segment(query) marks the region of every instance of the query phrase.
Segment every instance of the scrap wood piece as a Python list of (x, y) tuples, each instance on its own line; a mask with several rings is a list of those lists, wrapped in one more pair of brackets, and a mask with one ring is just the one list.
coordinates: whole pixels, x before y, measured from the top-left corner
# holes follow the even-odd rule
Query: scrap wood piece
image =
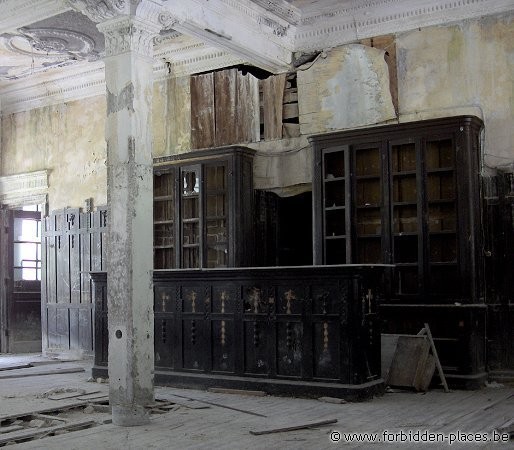
[(184, 396), (181, 396), (177, 394), (174, 394), (175, 396), (192, 400), (214, 406), (222, 407), (222, 408), (234, 410), (240, 412), (247, 414), (266, 418), (267, 416), (251, 411), (238, 408), (222, 404), (209, 401), (206, 400), (196, 399)]
[(29, 372), (30, 369), (19, 369), (27, 372), (18, 372), (14, 374), (12, 373), (0, 374), (0, 379), (8, 379), (29, 377), (36, 376), (73, 373), (85, 372), (85, 368), (76, 366), (78, 367), (61, 368), (42, 370), (34, 372)]
[(256, 430), (249, 430), (250, 434), (255, 435), (259, 435), (276, 433), (293, 431), (303, 429), (313, 428), (319, 426), (331, 424), (336, 423), (338, 419), (326, 419), (328, 420), (323, 420), (305, 423), (300, 425), (294, 425), (255, 431)]
[(168, 400), (172, 402), (177, 405), (186, 407), (190, 409), (206, 409), (211, 407), (206, 404), (201, 403), (194, 399), (190, 399), (186, 397), (177, 397), (172, 394), (165, 394), (165, 396), (158, 397), (156, 400)]
[(217, 393), (234, 394), (252, 396), (257, 396), (262, 397), (267, 395), (264, 391), (254, 390), (235, 389), (225, 388), (213, 387), (208, 389), (209, 392)]
[(48, 428), (41, 430), (36, 430), (32, 429), (22, 432), (22, 431), (12, 434), (12, 433), (4, 437), (0, 437), (0, 446), (12, 442), (25, 441), (37, 438), (41, 438), (49, 435), (59, 431), (73, 431), (88, 428), (90, 428), (98, 424), (93, 420), (86, 421), (69, 423)]
[(17, 363), (19, 364), (13, 363), (15, 364), (0, 364), (0, 371), (12, 370), (17, 369), (21, 369), (33, 367), (33, 365), (29, 363)]
[(0, 434), (10, 433), (11, 432), (20, 430), (24, 429), (24, 427), (20, 425), (12, 425), (8, 426), (4, 426), (0, 427)]
[(96, 391), (96, 392), (87, 393), (74, 398), (78, 400), (84, 400), (96, 402), (107, 400), (110, 396), (106, 393), (101, 393), (100, 391)]

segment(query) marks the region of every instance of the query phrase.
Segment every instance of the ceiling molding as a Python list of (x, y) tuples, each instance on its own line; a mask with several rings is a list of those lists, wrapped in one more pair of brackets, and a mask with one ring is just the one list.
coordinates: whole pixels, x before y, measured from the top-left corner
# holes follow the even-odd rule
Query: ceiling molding
[[(51, 76), (47, 73), (40, 77), (20, 80), (7, 89), (0, 90), (1, 106), (1, 113), (5, 115), (66, 102), (78, 100), (99, 95), (105, 95), (106, 90), (105, 83), (104, 65), (103, 61), (97, 61), (93, 63), (79, 63), (69, 68), (65, 71), (56, 72)], [(191, 75), (197, 73), (215, 70), (244, 63), (242, 59), (222, 50), (210, 47), (203, 43), (182, 36), (182, 41), (180, 45), (166, 45), (156, 46), (154, 50), (154, 81), (160, 81), (170, 78)]]
[(221, 49), (270, 72), (283, 72), (288, 70), (292, 57), (296, 27), (273, 12), (249, 0), (212, 0), (208, 2), (197, 0), (182, 0), (178, 2), (166, 2), (160, 18), (161, 24), (168, 28), (172, 28), (182, 33), (196, 38), (210, 45)]
[(15, 31), (20, 28), (42, 20), (62, 13), (71, 10), (62, 0), (0, 0), (0, 9), (2, 13), (0, 15), (0, 33), (11, 32)]
[(447, 24), (452, 22), (505, 12), (514, 10), (514, 3), (510, 0), (427, 0), (421, 3), (417, 0), (395, 0), (355, 1), (344, 3), (344, 7), (320, 14), (313, 14), (303, 18), (297, 30), (295, 47), (295, 51), (312, 51), (336, 46), (362, 39), (386, 34), (406, 32), (421, 27)]

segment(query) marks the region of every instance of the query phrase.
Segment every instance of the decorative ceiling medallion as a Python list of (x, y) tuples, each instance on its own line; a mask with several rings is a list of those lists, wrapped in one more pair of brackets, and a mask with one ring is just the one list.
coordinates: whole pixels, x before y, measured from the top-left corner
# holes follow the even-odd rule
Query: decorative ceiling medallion
[(7, 40), (6, 47), (13, 52), (35, 58), (55, 58), (61, 60), (65, 59), (82, 60), (87, 60), (91, 61), (99, 58), (98, 53), (94, 51), (95, 44), (93, 40), (87, 36), (83, 34), (69, 30), (43, 28), (35, 29), (22, 28), (18, 30), (19, 34), (3, 36)]

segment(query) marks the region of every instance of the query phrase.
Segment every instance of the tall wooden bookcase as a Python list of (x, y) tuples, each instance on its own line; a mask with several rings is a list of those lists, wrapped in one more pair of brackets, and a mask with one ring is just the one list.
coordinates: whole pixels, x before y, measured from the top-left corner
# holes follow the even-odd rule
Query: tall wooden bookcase
[(196, 151), (176, 156), (154, 159), (154, 269), (197, 268), (235, 267), (252, 265), (254, 252), (253, 209), (253, 188), (252, 165), (254, 151), (243, 147), (234, 146), (214, 149)]
[(477, 302), (481, 295), (479, 172), (479, 146), (482, 123), (477, 117), (462, 116), (450, 118), (431, 120), (320, 135), (310, 138), (314, 149), (314, 259), (316, 264), (367, 263), (395, 263), (394, 277), (390, 280), (393, 298), (405, 301), (458, 301)]

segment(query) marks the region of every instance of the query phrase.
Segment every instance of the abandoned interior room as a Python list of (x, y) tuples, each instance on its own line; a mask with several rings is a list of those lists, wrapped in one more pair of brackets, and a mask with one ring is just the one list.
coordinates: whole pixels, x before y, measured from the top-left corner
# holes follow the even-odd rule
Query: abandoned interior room
[[(514, 375), (514, 2), (508, 0), (117, 0), (0, 0), (0, 350), (1, 354), (41, 353), (45, 356), (93, 361), (91, 377), (108, 379), (113, 424), (130, 426), (146, 422), (157, 385), (262, 391), (269, 394), (366, 400), (383, 393), (387, 384), (383, 354), (392, 346), (395, 359), (403, 336), (418, 336), (432, 347), (428, 383), (446, 382), (451, 389), (478, 390), (488, 383), (513, 383)], [(409, 369), (408, 364), (394, 367), (401, 379)]]

